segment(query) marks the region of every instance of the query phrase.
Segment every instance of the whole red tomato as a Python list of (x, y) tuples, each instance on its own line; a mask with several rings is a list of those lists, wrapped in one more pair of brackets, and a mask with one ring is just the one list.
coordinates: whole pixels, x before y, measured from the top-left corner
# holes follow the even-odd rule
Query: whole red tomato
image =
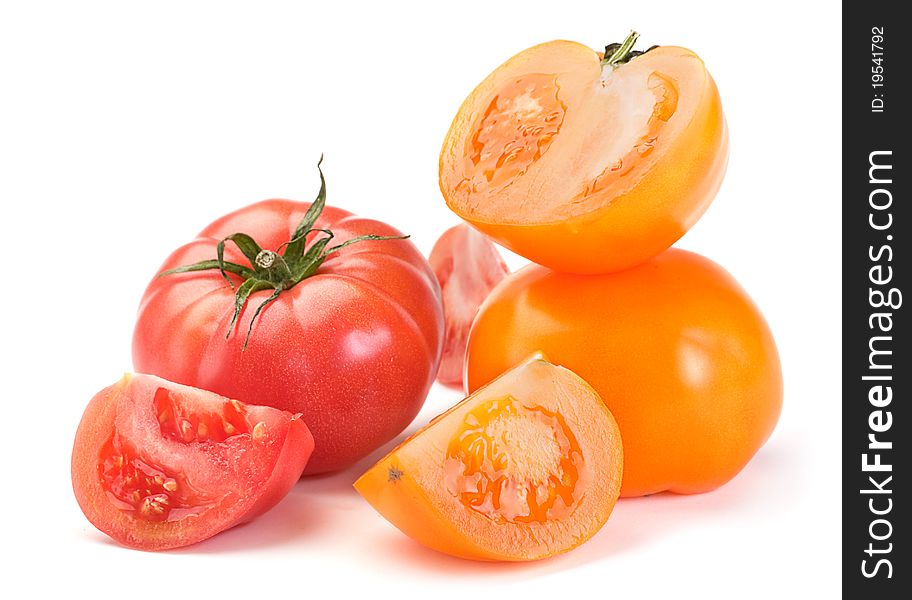
[(442, 352), (443, 316), (439, 285), (425, 258), (392, 226), (325, 206), (325, 181), (314, 204), (270, 199), (226, 215), (205, 228), (195, 240), (173, 252), (144, 293), (133, 338), (133, 357), (136, 370), (212, 391), (247, 403), (268, 405), (302, 415), (315, 438), (315, 449), (305, 473), (318, 473), (346, 467), (394, 437), (408, 425), (419, 410), (434, 379)]

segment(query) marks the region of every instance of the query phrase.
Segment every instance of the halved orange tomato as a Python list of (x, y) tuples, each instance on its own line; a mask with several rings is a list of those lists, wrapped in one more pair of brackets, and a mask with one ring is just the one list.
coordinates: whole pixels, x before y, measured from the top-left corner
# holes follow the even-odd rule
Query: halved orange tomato
[(517, 561), (542, 559), (574, 548), (594, 535), (607, 520), (619, 495), (623, 462), (621, 439), (616, 422), (596, 392), (574, 372), (551, 364), (538, 352), (436, 418), (377, 463), (355, 483), (355, 488), (377, 511), (410, 537), (438, 551), (469, 559)]
[(439, 163), (439, 185), (450, 209), (503, 245), (530, 260), (560, 271), (585, 274), (610, 272), (638, 264), (668, 248), (692, 226), (710, 204), (721, 183), (728, 157), (727, 130), (717, 87), (699, 57), (688, 49), (670, 46), (655, 47), (645, 52), (632, 51), (635, 32), (623, 43), (606, 47), (607, 56), (575, 42), (555, 41), (532, 47), (513, 57), (488, 76), (462, 104), (445, 139)]

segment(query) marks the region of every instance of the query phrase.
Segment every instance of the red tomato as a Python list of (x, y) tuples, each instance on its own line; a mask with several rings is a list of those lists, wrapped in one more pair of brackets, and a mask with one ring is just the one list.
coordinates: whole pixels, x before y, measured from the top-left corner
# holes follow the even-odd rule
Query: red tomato
[(119, 382), (99, 392), (89, 404), (78, 427), (72, 455), (72, 482), (78, 504), (94, 526), (123, 545), (148, 550), (161, 550), (193, 544), (261, 514), (279, 502), (298, 480), (314, 447), (313, 438), (299, 416), (267, 407), (245, 405), (210, 392), (176, 384), (148, 375), (127, 375)]
[(446, 385), (463, 388), (463, 369), (466, 345), (470, 328), (479, 308), (492, 289), (508, 274), (509, 270), (492, 242), (485, 236), (466, 224), (461, 224), (447, 230), (434, 245), (429, 260), (442, 290), (446, 330), (443, 354), (436, 380)]
[[(331, 207), (322, 210), (325, 186), (314, 204), (280, 200), (263, 201), (224, 216), (205, 228), (196, 240), (178, 249), (163, 263), (162, 271), (202, 261), (200, 268), (213, 267), (220, 242), (230, 236), (245, 249), (246, 255), (233, 245), (226, 245), (224, 257), (232, 265), (224, 278), (216, 269), (177, 273), (154, 278), (147, 289), (140, 308), (132, 345), (135, 369), (251, 403), (263, 404), (301, 414), (314, 435), (316, 449), (305, 473), (318, 473), (347, 467), (401, 432), (418, 413), (438, 369), (443, 339), (443, 312), (438, 284), (426, 260), (408, 239), (374, 239), (378, 236), (401, 236), (392, 226)], [(331, 252), (316, 262), (307, 260), (365, 235), (376, 236)], [(232, 321), (236, 300), (247, 288), (254, 290)], [(283, 279), (280, 270), (286, 268), (295, 275), (306, 275), (299, 281)], [(261, 281), (274, 276), (277, 288), (268, 283), (251, 288), (251, 282)]]

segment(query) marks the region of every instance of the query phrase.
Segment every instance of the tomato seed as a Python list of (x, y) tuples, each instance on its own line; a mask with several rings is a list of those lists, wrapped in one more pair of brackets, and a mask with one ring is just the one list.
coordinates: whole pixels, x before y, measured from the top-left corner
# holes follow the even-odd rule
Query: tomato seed
[(259, 442), (264, 442), (267, 435), (267, 430), (265, 422), (259, 422), (254, 426), (252, 433), (252, 437), (254, 441)]

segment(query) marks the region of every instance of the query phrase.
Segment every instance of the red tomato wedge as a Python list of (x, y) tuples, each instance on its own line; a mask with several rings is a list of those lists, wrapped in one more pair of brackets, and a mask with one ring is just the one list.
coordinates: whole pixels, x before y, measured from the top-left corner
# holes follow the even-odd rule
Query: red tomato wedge
[(78, 503), (90, 522), (122, 545), (145, 550), (162, 550), (194, 544), (261, 514), (283, 499), (299, 478), (314, 447), (312, 435), (298, 415), (263, 406), (246, 405), (211, 392), (173, 383), (151, 375), (126, 375), (119, 382), (99, 392), (90, 402), (77, 430), (72, 457), (72, 483)]
[(462, 388), (464, 359), (469, 331), (479, 308), (494, 287), (509, 274), (509, 270), (494, 245), (487, 237), (466, 224), (461, 224), (447, 230), (436, 242), (430, 254), (429, 261), (442, 290), (446, 329), (443, 354), (437, 376), (439, 382), (446, 385)]

